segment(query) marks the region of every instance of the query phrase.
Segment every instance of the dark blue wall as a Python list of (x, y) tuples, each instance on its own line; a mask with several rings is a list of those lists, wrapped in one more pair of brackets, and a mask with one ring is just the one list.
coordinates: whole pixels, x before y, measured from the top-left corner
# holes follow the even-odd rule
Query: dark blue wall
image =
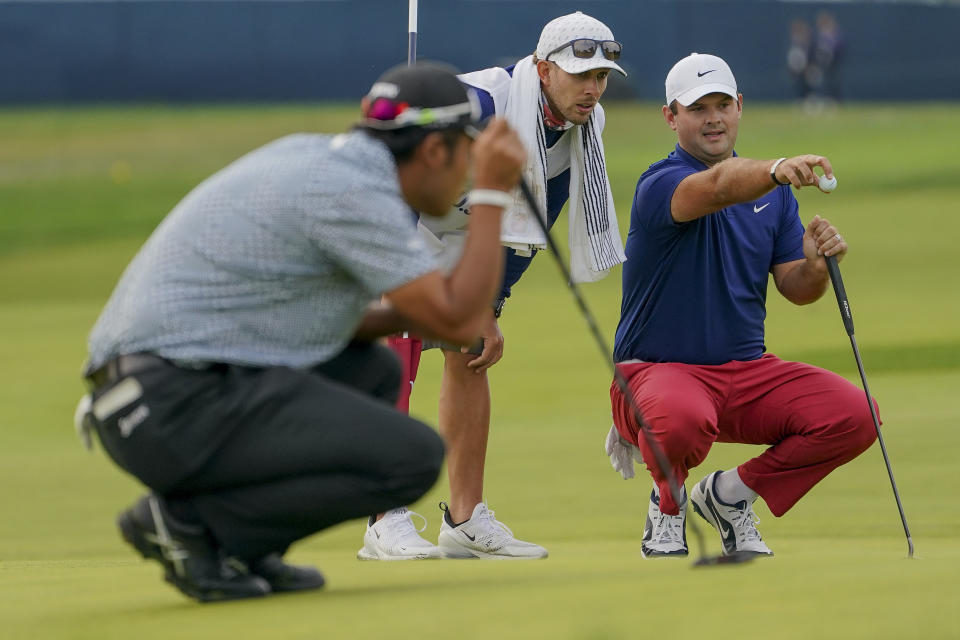
[[(0, 2), (0, 103), (108, 100), (202, 100), (357, 99), (383, 69), (406, 60), (407, 3), (402, 0), (77, 1), (60, 2)], [(820, 9), (831, 10), (847, 36), (848, 54), (843, 72), (846, 97), (857, 99), (960, 99), (960, 5), (734, 1), (522, 0), (420, 0), (419, 57), (446, 60), (465, 70), (511, 62), (533, 51), (542, 26), (552, 17), (580, 9), (608, 23), (624, 46), (624, 66), (631, 74), (627, 81), (612, 85), (610, 94), (662, 100), (663, 78), (672, 63), (693, 50), (720, 54), (732, 65), (743, 93), (752, 99), (784, 99), (792, 96), (784, 64), (788, 24), (795, 17), (813, 18)]]

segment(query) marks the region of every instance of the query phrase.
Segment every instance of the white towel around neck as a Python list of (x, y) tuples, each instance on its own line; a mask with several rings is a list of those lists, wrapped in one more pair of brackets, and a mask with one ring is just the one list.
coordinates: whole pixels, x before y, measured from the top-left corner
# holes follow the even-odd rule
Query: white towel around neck
[[(601, 133), (603, 112), (598, 103), (586, 124), (572, 127), (566, 136), (570, 136), (569, 242), (571, 258), (571, 275), (574, 282), (596, 281), (604, 277), (612, 267), (626, 260), (621, 240), (611, 191), (606, 171)], [(503, 115), (517, 132), (527, 148), (529, 159), (523, 175), (538, 202), (541, 213), (546, 214), (547, 155), (541, 98), (540, 80), (531, 55), (516, 63), (512, 77), (503, 69), (498, 67), (460, 75), (463, 82), (487, 91), (493, 99), (496, 113)], [(547, 246), (542, 230), (516, 188), (514, 203), (504, 214), (502, 228), (502, 243), (524, 254)]]

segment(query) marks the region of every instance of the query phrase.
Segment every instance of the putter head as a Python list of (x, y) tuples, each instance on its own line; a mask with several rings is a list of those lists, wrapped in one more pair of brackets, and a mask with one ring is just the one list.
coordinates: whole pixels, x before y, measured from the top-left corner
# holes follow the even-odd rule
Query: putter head
[(735, 552), (728, 555), (706, 556), (702, 556), (693, 563), (693, 567), (704, 567), (742, 564), (752, 561), (756, 555), (748, 552)]

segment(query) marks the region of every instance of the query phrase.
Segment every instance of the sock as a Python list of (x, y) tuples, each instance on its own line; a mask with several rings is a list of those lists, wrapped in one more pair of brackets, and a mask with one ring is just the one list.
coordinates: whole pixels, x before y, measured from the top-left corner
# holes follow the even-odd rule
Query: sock
[(757, 498), (758, 494), (747, 486), (740, 477), (736, 468), (722, 472), (718, 477), (716, 483), (716, 489), (719, 499), (728, 504), (734, 504), (744, 500), (750, 503), (754, 502)]
[(447, 524), (452, 527), (455, 528), (463, 524), (469, 520), (469, 517), (468, 519), (458, 523), (455, 523), (450, 515), (449, 509), (445, 508), (443, 510), (443, 517)]

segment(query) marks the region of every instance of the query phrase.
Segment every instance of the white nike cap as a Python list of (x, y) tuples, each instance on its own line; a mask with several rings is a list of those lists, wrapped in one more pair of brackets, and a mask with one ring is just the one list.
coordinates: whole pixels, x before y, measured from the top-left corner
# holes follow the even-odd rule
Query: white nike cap
[(723, 59), (709, 54), (692, 53), (675, 64), (669, 72), (665, 80), (666, 102), (668, 106), (675, 100), (684, 107), (688, 106), (700, 98), (711, 93), (722, 93), (737, 99), (737, 84), (731, 69)]
[(614, 69), (625, 76), (626, 72), (614, 61), (605, 57), (601, 46), (597, 46), (593, 56), (589, 58), (579, 58), (574, 55), (572, 46), (566, 46), (579, 39), (591, 39), (597, 41), (614, 41), (613, 33), (604, 23), (597, 19), (579, 11), (553, 19), (543, 28), (536, 50), (537, 59), (552, 61), (569, 74), (577, 74), (590, 70), (600, 68)]

